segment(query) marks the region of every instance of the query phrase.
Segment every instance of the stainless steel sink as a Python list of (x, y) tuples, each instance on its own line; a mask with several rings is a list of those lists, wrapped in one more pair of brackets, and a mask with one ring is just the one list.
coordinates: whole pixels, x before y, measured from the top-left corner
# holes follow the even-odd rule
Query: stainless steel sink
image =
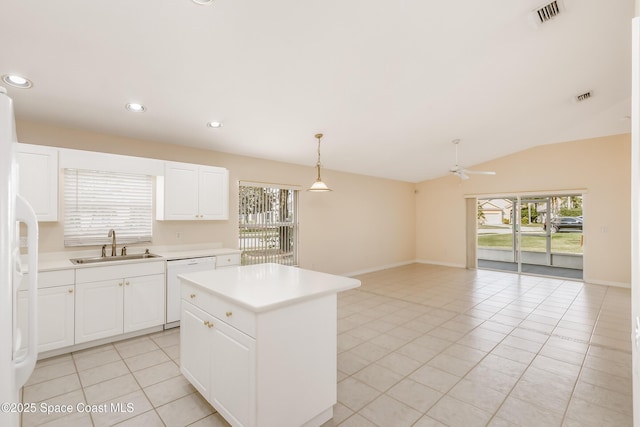
[(140, 260), (152, 258), (157, 258), (161, 256), (159, 255), (148, 253), (144, 253), (142, 254), (137, 254), (117, 256), (96, 257), (78, 258), (73, 258), (69, 260), (74, 264), (84, 264), (101, 263), (118, 261), (131, 260)]

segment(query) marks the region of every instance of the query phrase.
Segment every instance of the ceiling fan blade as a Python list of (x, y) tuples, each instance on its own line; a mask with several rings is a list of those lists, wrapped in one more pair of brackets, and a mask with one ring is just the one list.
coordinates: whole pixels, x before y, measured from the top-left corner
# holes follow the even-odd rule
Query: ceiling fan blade
[(463, 180), (465, 180), (469, 179), (469, 176), (467, 175), (466, 174), (467, 171), (463, 169), (458, 167), (454, 167), (449, 170), (450, 172), (451, 173), (459, 177)]
[(459, 154), (458, 147), (460, 140), (455, 138), (452, 142), (455, 147), (455, 166), (450, 168), (450, 172), (458, 176), (463, 180), (469, 179), (468, 174), (491, 175), (495, 175), (497, 173), (493, 171), (474, 171), (468, 170), (459, 166), (458, 162), (458, 158)]
[(466, 170), (465, 168), (464, 172), (468, 174), (472, 174), (491, 175), (496, 175), (496, 172), (494, 171), (478, 171)]

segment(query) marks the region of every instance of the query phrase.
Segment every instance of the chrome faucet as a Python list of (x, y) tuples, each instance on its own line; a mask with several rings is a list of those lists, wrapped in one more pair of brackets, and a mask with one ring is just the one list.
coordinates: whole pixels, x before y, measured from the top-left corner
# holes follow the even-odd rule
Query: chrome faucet
[(108, 237), (112, 237), (112, 245), (111, 256), (116, 256), (116, 233), (114, 229), (110, 229), (108, 233)]

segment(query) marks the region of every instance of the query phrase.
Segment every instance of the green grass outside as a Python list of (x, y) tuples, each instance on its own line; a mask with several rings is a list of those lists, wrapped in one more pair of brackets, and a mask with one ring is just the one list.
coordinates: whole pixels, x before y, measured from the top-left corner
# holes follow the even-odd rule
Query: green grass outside
[[(581, 239), (582, 233), (556, 233), (551, 236), (551, 251), (555, 253), (569, 253), (582, 254), (582, 247), (580, 243)], [(491, 234), (487, 235), (478, 235), (478, 246), (482, 247), (498, 249), (506, 249), (511, 250), (513, 243), (511, 234)], [(546, 236), (540, 236), (530, 235), (522, 234), (522, 250), (538, 252), (546, 252)]]

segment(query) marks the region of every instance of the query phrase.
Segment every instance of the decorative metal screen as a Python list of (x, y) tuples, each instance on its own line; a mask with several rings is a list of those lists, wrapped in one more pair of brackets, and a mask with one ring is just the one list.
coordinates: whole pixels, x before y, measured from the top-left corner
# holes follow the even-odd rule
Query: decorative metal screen
[(239, 247), (242, 252), (242, 265), (265, 263), (278, 263), (288, 265), (298, 265), (297, 246), (297, 204), (298, 190), (290, 188), (273, 187), (268, 184), (253, 184), (249, 185), (241, 182), (239, 189)]

